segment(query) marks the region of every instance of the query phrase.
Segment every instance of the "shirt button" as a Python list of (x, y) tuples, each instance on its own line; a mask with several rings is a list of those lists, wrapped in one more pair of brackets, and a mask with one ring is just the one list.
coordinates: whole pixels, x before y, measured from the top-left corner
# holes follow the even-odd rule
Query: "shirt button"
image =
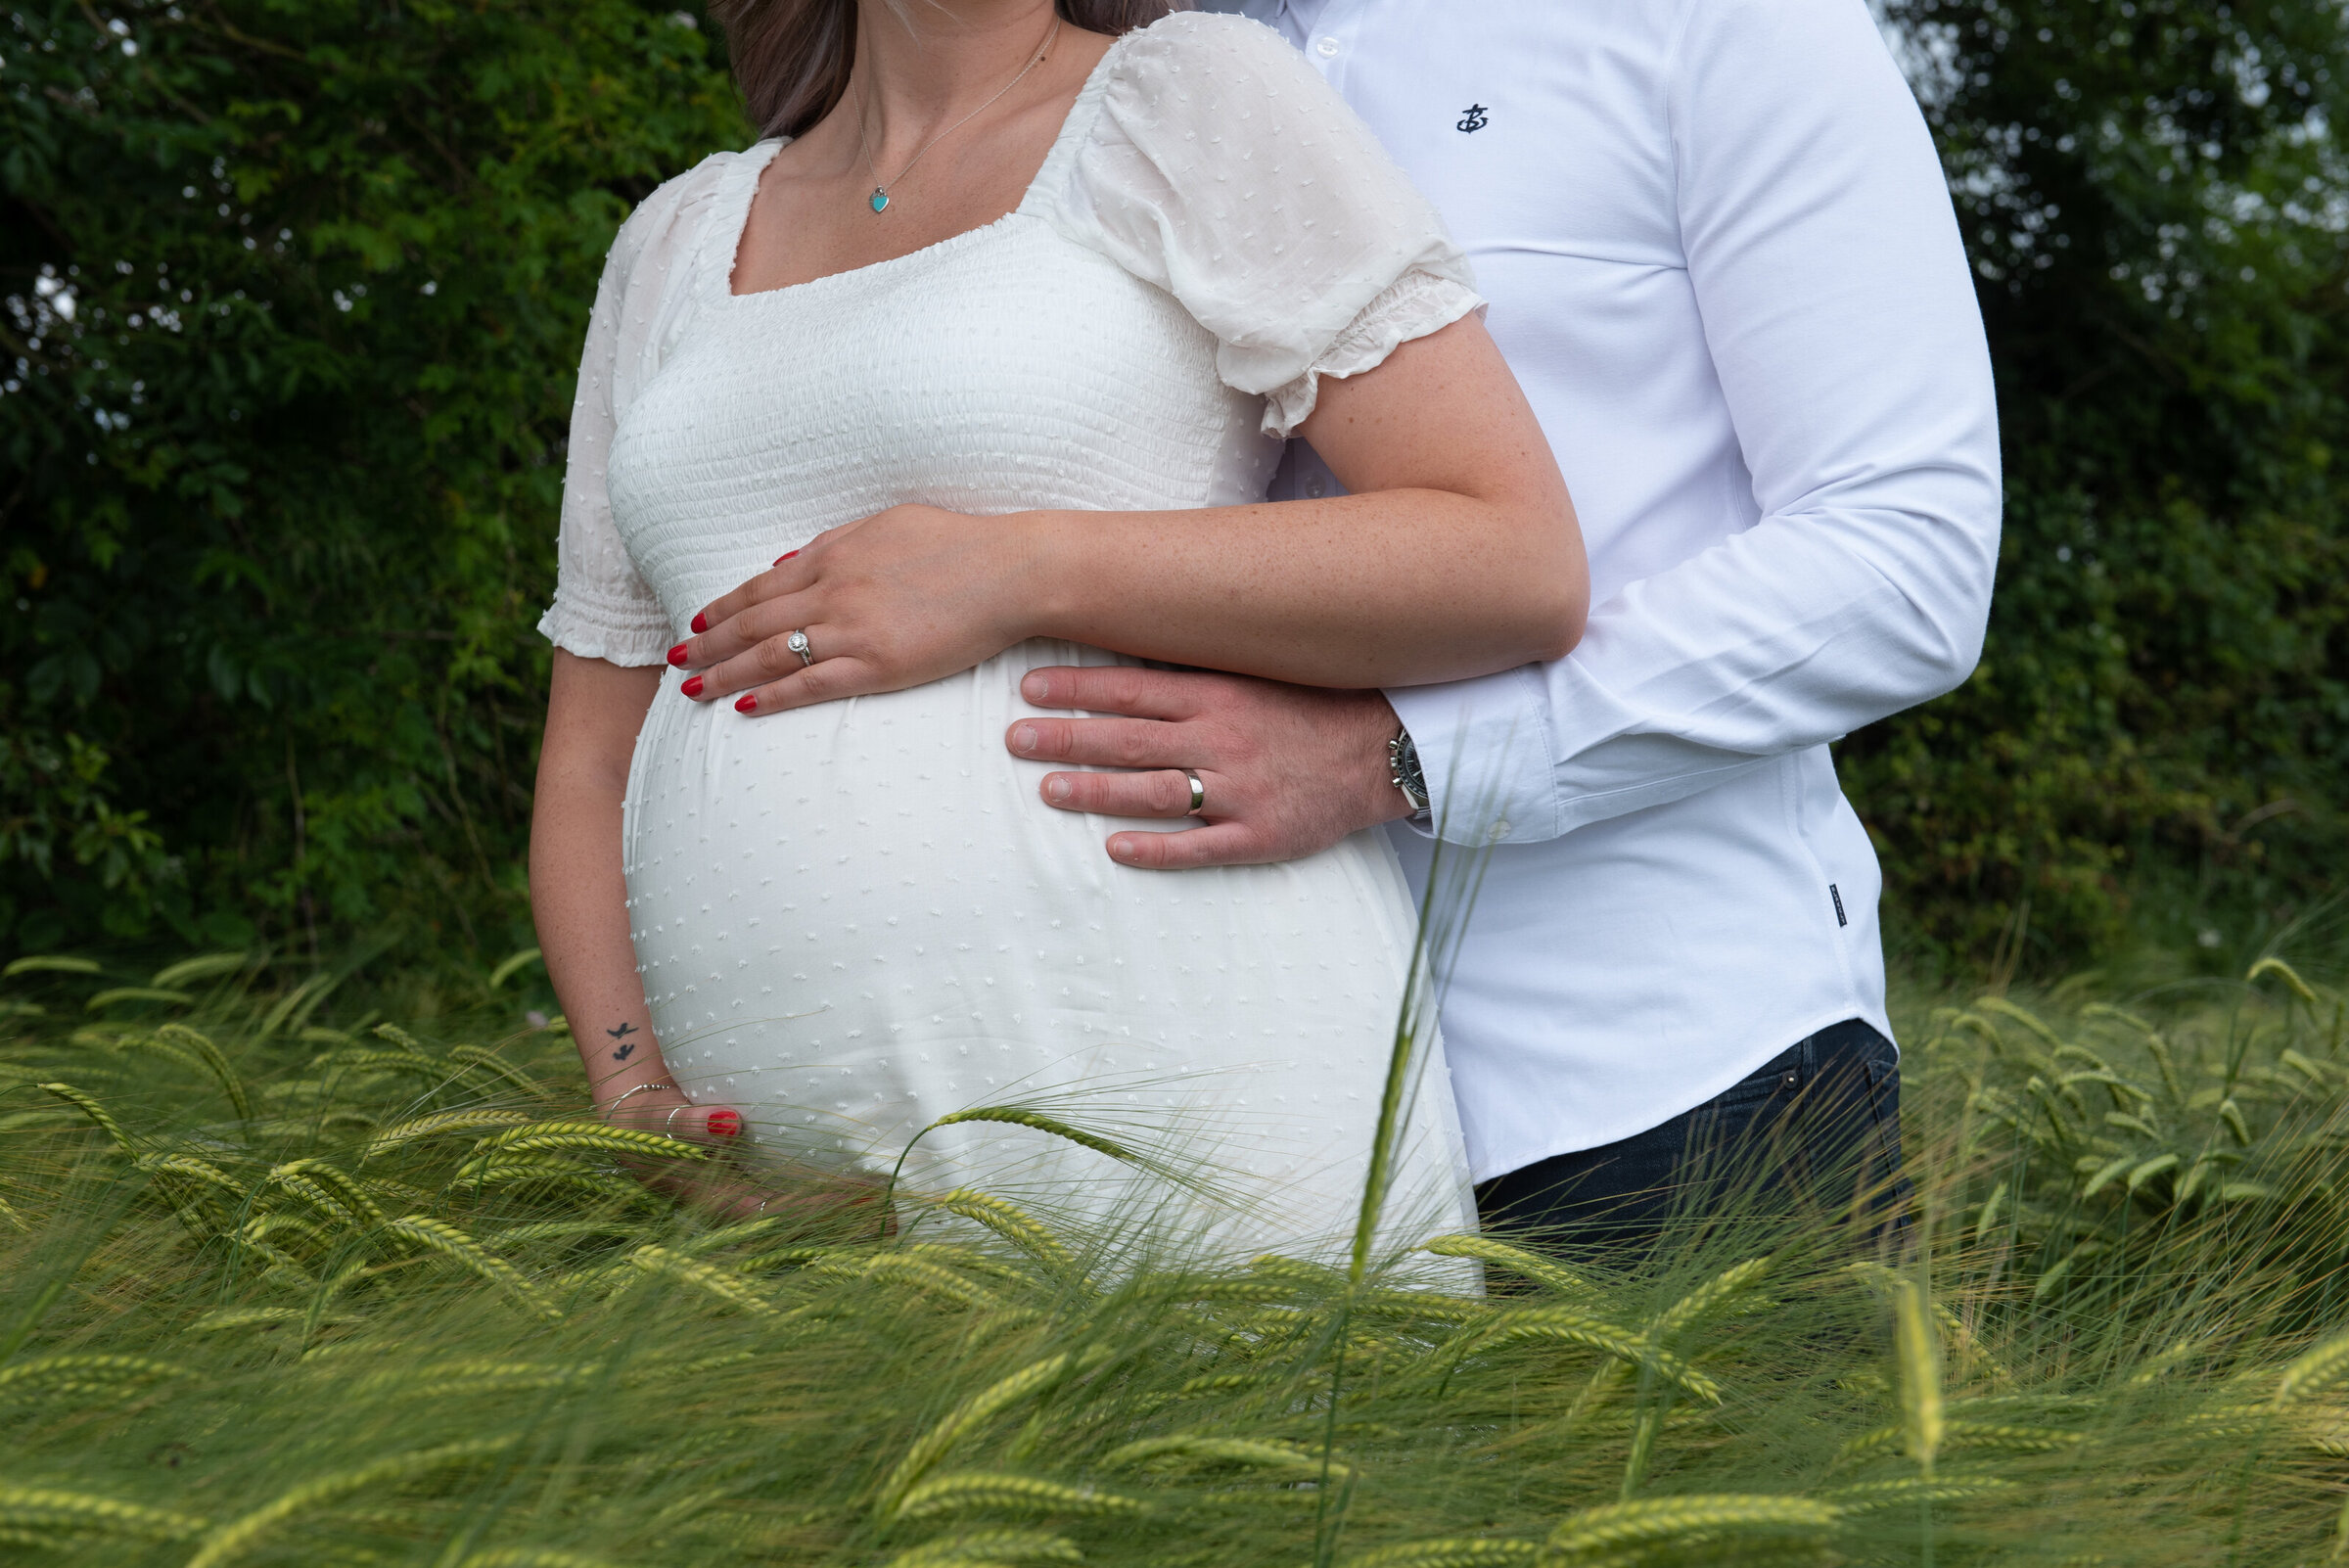
[(1306, 490), (1309, 497), (1315, 498), (1322, 498), (1326, 492), (1326, 484), (1320, 478), (1316, 477), (1307, 482)]
[(1505, 817), (1493, 822), (1492, 833), (1495, 842), (1498, 842), (1506, 838), (1509, 833), (1513, 831), (1513, 824)]
[(1335, 37), (1325, 36), (1316, 41), (1315, 50), (1322, 58), (1334, 58), (1340, 51), (1340, 43)]

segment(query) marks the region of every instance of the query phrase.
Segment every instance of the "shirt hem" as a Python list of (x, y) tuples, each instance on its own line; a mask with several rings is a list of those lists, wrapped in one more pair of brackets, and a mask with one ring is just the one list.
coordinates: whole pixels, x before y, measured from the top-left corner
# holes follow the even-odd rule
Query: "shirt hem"
[[(1497, 1155), (1470, 1158), (1471, 1182), (1477, 1185), (1555, 1156), (1584, 1152), (1647, 1131), (1719, 1096), (1773, 1057), (1831, 1025), (1857, 1018), (1875, 1028), (1899, 1048), (1886, 1009), (1853, 1000), (1816, 1012), (1805, 1022), (1787, 1031), (1777, 1032), (1734, 1057), (1735, 1067), (1701, 1081), (1694, 1096), (1651, 1116), (1624, 1120), (1598, 1128), (1590, 1135), (1550, 1140), (1532, 1139)], [(1455, 1084), (1462, 1075), (1454, 1068)]]

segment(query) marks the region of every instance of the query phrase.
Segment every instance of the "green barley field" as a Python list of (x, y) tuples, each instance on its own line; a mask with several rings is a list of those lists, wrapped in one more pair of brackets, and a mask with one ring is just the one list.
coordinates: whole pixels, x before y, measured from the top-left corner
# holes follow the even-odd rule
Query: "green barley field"
[[(2275, 959), (2162, 1008), (2096, 999), (2093, 984), (1927, 1009), (1904, 1018), (1913, 1241), (1886, 1247), (1830, 1213), (1687, 1222), (1661, 1256), (1630, 1273), (1457, 1235), (1353, 1272), (1276, 1257), (1220, 1269), (1136, 1266), (1130, 1239), (1074, 1234), (983, 1194), (897, 1194), (895, 1235), (822, 1234), (785, 1217), (716, 1223), (651, 1192), (621, 1166), (674, 1153), (594, 1124), (562, 1021), (530, 1029), (488, 983), (386, 1023), (318, 982), (277, 991), (239, 953), (130, 977), (69, 959), (21, 960), (0, 985), (0, 1560), (33, 1563), (582, 1568), (595, 1564), (1439, 1568), (1701, 1564), (2308, 1565), (2349, 1559), (2349, 1005)], [(1430, 1257), (1482, 1266), (1487, 1294), (1427, 1288)]]

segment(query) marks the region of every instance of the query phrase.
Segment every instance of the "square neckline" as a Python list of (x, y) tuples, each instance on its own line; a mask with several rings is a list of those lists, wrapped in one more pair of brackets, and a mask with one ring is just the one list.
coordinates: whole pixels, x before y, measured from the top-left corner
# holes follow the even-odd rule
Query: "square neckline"
[(1027, 216), (1046, 179), (1072, 153), (1075, 143), (1089, 126), (1088, 109), (1097, 111), (1111, 64), (1140, 28), (1118, 35), (1088, 72), (1035, 174), (1024, 188), (1019, 203), (996, 219), (965, 229), (901, 254), (769, 289), (736, 292), (731, 284), (761, 174), (771, 161), (795, 138), (778, 136), (758, 143), (736, 162), (734, 172), (742, 189), (730, 194), (724, 220), (712, 226), (729, 239), (723, 256), (723, 270), (715, 272), (716, 294), (727, 301), (743, 301), (797, 294), (845, 279), (859, 278), (924, 258), (930, 258), (1005, 228), (1016, 219)]

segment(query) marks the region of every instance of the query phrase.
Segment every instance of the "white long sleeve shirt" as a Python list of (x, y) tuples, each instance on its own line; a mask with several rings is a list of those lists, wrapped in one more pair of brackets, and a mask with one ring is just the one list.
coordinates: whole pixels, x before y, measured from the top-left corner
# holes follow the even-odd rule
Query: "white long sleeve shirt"
[[(1814, 1030), (1856, 1016), (1889, 1034), (1876, 906), (1882, 879), (1868, 836), (1839, 790), (1827, 743), (1962, 682), (1979, 657), (1996, 558), (2002, 490), (1992, 380), (1976, 302), (1938, 161), (1913, 99), (1861, 0), (1222, 0), (1281, 28), (1365, 119), (1431, 199), (1474, 262), (1492, 332), (1529, 395), (1570, 484), (1590, 556), (1593, 608), (1585, 641), (1569, 659), (1465, 682), (1388, 693), (1420, 750), (1446, 839), (1495, 842), (1442, 1014), (1475, 1176), (1635, 1134), (1710, 1098)], [(1299, 447), (1275, 494), (1330, 494), (1335, 479)], [(1425, 880), (1432, 840), (1399, 830), (1405, 863)]]

